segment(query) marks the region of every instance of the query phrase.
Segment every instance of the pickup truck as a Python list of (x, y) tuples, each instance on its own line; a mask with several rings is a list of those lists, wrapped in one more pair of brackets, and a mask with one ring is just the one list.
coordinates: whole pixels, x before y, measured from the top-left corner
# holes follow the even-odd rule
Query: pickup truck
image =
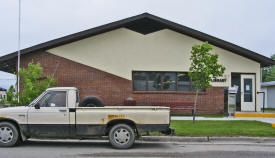
[(169, 129), (170, 123), (170, 111), (169, 107), (151, 106), (114, 106), (92, 107), (83, 107), (79, 106), (80, 102), (79, 92), (77, 88), (73, 87), (55, 87), (47, 89), (27, 106), (12, 107), (0, 109), (0, 146), (5, 147), (11, 147), (30, 138), (37, 138), (41, 139), (45, 138), (49, 139), (87, 139), (97, 137), (108, 136), (111, 145), (116, 148), (123, 149), (129, 148), (134, 144), (135, 139), (139, 138), (141, 132), (146, 132), (159, 131), (168, 135), (173, 133), (173, 129)]

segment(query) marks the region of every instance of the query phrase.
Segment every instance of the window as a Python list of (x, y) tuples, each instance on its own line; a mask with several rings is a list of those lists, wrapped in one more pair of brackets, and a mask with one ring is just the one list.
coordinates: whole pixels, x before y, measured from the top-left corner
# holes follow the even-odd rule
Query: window
[(162, 89), (164, 90), (171, 91), (175, 91), (176, 89), (176, 77), (175, 73), (171, 72), (165, 72), (164, 74), (163, 72), (162, 83)]
[(66, 91), (51, 91), (49, 92), (42, 97), (38, 103), (40, 106), (41, 107), (66, 107)]
[(253, 98), (252, 94), (253, 96), (252, 87), (252, 79), (248, 78), (245, 78), (244, 81), (244, 86), (243, 84), (244, 88), (244, 102), (251, 102), (253, 101), (252, 97)]
[(148, 82), (148, 90), (151, 91), (157, 91), (162, 89), (161, 73), (159, 72), (149, 72), (148, 74), (149, 78), (147, 82)]
[(78, 89), (76, 92), (76, 103), (80, 103), (80, 95)]
[(146, 89), (146, 79), (147, 75), (146, 77), (146, 72), (134, 72), (133, 74), (134, 90), (145, 91)]
[(188, 75), (188, 73), (177, 73), (177, 89), (180, 91), (191, 91), (193, 90), (193, 86), (190, 81), (190, 79)]
[(192, 91), (193, 89), (190, 78), (188, 77), (188, 73), (186, 72), (150, 72), (134, 71), (133, 74), (133, 90), (136, 91)]

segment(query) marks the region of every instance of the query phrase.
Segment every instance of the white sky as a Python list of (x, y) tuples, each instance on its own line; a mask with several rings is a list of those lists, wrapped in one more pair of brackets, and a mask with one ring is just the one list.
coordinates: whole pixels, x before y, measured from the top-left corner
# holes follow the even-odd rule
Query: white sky
[[(246, 48), (268, 57), (275, 53), (275, 0), (181, 0), (89, 0), (21, 0), (22, 4), (22, 36), (21, 47), (24, 48), (28, 47), (57, 38), (105, 24), (142, 13), (147, 12), (206, 33)], [(0, 56), (13, 52), (17, 50), (18, 22), (18, 0), (0, 0)], [(4, 78), (14, 78), (14, 76), (6, 73), (0, 72), (0, 87), (6, 88), (13, 82), (9, 80), (1, 80)]]

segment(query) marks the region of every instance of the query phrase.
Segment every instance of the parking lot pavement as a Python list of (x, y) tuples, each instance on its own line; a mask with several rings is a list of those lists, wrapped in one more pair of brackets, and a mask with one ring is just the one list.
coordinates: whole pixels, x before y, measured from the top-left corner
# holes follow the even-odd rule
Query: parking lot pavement
[(85, 157), (154, 157), (189, 157), (187, 158), (198, 157), (211, 158), (215, 157), (226, 158), (237, 157), (252, 158), (256, 157), (267, 158), (275, 157), (275, 143), (265, 143), (237, 142), (198, 142), (194, 143), (190, 142), (183, 143), (159, 142), (149, 142), (137, 141), (133, 147), (133, 148), (126, 150), (120, 150), (114, 149), (109, 145), (108, 141), (76, 141), (68, 140), (52, 141), (48, 141), (32, 140), (34, 141), (29, 141), (19, 146), (11, 148), (0, 148), (0, 158), (41, 158), (64, 157)]

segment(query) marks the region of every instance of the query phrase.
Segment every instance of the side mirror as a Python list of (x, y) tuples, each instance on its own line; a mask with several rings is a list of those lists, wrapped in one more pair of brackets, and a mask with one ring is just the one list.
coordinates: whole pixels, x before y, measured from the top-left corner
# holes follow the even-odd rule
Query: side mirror
[(36, 103), (34, 107), (36, 108), (34, 109), (40, 109), (40, 106), (38, 102), (37, 105)]

